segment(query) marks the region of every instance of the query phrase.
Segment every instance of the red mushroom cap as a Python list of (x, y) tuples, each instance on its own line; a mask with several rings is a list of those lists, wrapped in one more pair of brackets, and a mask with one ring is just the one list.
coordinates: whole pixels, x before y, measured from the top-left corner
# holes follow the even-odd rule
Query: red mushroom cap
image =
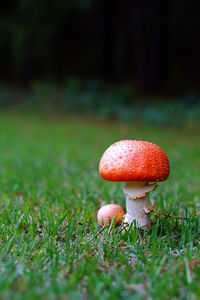
[(104, 153), (100, 161), (99, 168), (100, 175), (106, 180), (111, 181), (144, 181), (149, 182), (162, 181), (166, 180), (169, 175), (170, 170), (169, 161), (166, 154), (160, 147), (155, 144), (146, 141), (130, 140), (122, 140), (111, 145)]
[(116, 218), (116, 224), (117, 224), (123, 221), (123, 218), (125, 214), (121, 206), (114, 204), (109, 204), (102, 206), (99, 210), (97, 215), (97, 219), (100, 226), (105, 225), (109, 225), (113, 218)]

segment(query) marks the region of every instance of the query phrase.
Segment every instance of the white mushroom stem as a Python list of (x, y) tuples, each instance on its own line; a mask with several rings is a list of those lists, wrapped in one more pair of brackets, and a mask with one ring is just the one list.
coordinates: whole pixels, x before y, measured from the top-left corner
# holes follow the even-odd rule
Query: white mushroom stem
[(123, 189), (124, 192), (126, 196), (126, 208), (127, 212), (125, 216), (124, 223), (128, 223), (131, 224), (135, 219), (136, 223), (136, 227), (143, 227), (151, 223), (151, 219), (147, 213), (145, 213), (145, 208), (149, 208), (150, 204), (148, 197), (148, 194), (157, 187), (157, 184), (149, 184), (146, 182), (127, 182)]

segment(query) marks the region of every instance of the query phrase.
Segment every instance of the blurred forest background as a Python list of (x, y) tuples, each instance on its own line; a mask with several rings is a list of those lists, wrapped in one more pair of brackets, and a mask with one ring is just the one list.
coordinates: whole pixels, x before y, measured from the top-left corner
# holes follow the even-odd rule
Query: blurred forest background
[[(28, 94), (29, 100), (38, 105), (45, 102), (45, 109), (55, 109), (55, 102), (63, 108), (71, 109), (75, 105), (81, 109), (94, 110), (93, 105), (98, 110), (103, 110), (105, 115), (114, 115), (109, 110), (113, 105), (120, 106), (120, 112), (123, 116), (121, 106), (122, 102), (125, 109), (138, 98), (137, 94), (142, 95), (142, 101), (147, 102), (149, 96), (157, 97), (159, 101), (166, 102), (166, 98), (178, 99), (183, 103), (190, 104), (194, 107), (199, 100), (200, 84), (200, 24), (199, 11), (194, 0), (187, 1), (173, 0), (164, 1), (150, 0), (129, 0), (125, 1), (115, 0), (62, 0), (54, 1), (15, 0), (11, 1), (4, 1), (1, 6), (0, 37), (0, 63), (1, 107), (11, 102), (22, 101), (22, 97), (18, 89), (13, 98), (6, 95), (4, 87), (9, 85), (9, 92), (17, 86), (32, 92), (32, 95)], [(125, 118), (129, 119), (130, 110), (125, 112)], [(102, 102), (106, 103), (106, 107), (101, 108)]]

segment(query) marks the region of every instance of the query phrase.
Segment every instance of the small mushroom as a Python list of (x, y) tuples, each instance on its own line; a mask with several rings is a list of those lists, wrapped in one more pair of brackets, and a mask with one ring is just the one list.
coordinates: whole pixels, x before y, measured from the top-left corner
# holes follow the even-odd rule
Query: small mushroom
[(111, 145), (104, 153), (100, 161), (99, 168), (100, 175), (106, 180), (115, 182), (117, 181), (126, 183), (123, 189), (126, 196), (126, 206), (127, 212), (125, 216), (124, 222), (131, 224), (135, 219), (137, 227), (142, 227), (151, 223), (150, 217), (146, 210), (150, 205), (148, 197), (149, 192), (153, 191), (157, 186), (156, 182), (163, 181), (168, 178), (170, 170), (169, 161), (164, 151), (158, 146), (152, 143), (146, 141), (130, 140), (122, 140)]
[(109, 204), (102, 206), (99, 210), (97, 215), (97, 219), (100, 226), (105, 225), (109, 225), (110, 222), (115, 218), (116, 218), (116, 224), (121, 223), (123, 220), (124, 214), (125, 214), (121, 206), (114, 204)]

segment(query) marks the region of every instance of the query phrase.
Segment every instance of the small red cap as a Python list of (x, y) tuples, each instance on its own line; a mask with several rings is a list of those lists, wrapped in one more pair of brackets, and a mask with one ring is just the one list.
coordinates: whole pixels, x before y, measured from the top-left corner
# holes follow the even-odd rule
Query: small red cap
[(106, 180), (111, 181), (146, 181), (148, 182), (163, 181), (167, 179), (169, 175), (170, 170), (169, 161), (164, 151), (158, 146), (152, 143), (144, 141), (132, 140), (122, 140), (111, 145), (104, 153), (100, 161), (99, 168), (100, 175)]
[(123, 221), (124, 214), (125, 214), (121, 206), (114, 204), (109, 204), (102, 206), (99, 210), (97, 215), (97, 219), (100, 226), (105, 225), (109, 225), (113, 218), (116, 218), (116, 224), (117, 224)]

